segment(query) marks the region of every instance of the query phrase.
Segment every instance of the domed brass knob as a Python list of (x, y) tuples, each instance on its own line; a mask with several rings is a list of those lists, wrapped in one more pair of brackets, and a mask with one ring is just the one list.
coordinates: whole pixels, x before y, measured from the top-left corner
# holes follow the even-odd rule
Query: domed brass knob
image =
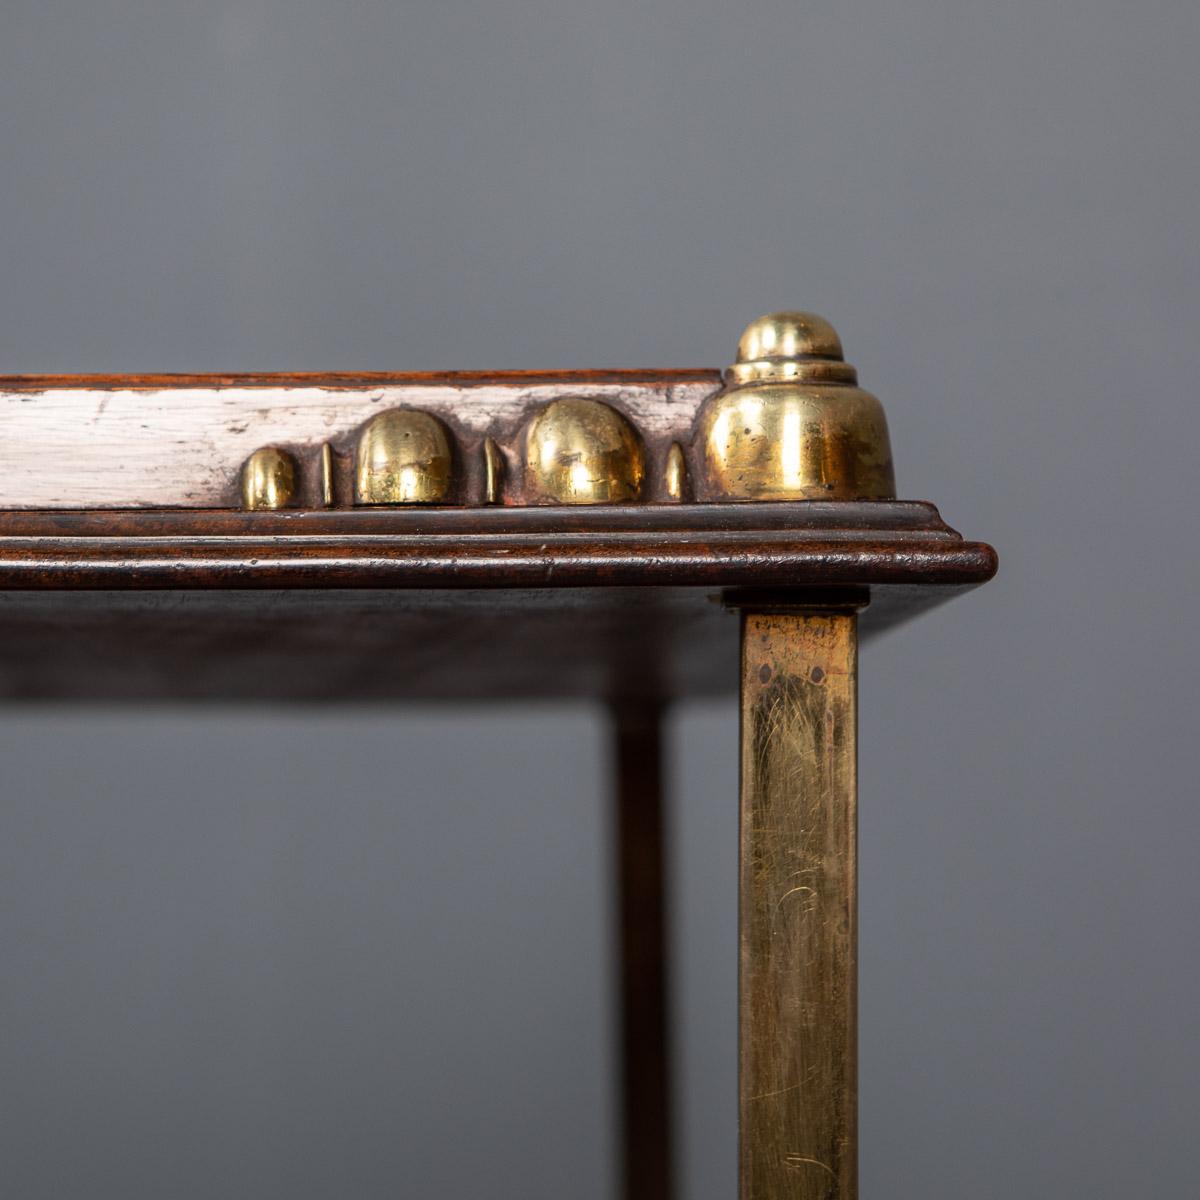
[(242, 508), (248, 510), (275, 510), (285, 507), (292, 502), (296, 492), (297, 478), (296, 462), (292, 455), (283, 449), (273, 446), (266, 446), (255, 451), (245, 462), (241, 474)]
[(453, 459), (450, 433), (442, 422), (429, 413), (412, 409), (394, 409), (377, 415), (362, 430), (357, 447), (354, 498), (357, 505), (379, 505), (445, 502), (451, 488)]
[(707, 403), (700, 417), (698, 433), (704, 464), (703, 478), (697, 481), (698, 500), (884, 499), (896, 496), (888, 430), (883, 408), (874, 396), (858, 387), (855, 369), (843, 361), (840, 339), (830, 323), (812, 313), (786, 312), (764, 316), (747, 328), (739, 343), (738, 362), (726, 372), (726, 388)]
[(739, 341), (737, 365), (730, 370), (740, 378), (769, 377), (786, 364), (801, 358), (843, 359), (843, 351), (839, 336), (829, 322), (815, 314), (800, 312), (781, 312), (761, 317), (746, 328)]
[(605, 403), (589, 399), (571, 398), (553, 401), (535, 415), (526, 428), (524, 447), (524, 482), (528, 503), (603, 504), (636, 501), (640, 496), (645, 470), (644, 453), (639, 437), (627, 419)]

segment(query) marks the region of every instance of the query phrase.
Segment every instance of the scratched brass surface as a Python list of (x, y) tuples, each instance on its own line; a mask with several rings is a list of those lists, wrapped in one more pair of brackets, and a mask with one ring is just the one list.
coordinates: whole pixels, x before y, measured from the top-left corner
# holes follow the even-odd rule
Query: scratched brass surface
[(741, 715), (739, 1077), (739, 1200), (857, 1200), (856, 972), (856, 691), (857, 617), (850, 611), (771, 614), (751, 612), (743, 614)]

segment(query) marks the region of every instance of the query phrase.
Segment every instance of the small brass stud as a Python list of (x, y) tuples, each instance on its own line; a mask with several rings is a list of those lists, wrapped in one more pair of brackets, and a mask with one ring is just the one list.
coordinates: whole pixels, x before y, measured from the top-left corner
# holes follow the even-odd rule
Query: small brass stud
[(483, 452), (485, 472), (485, 496), (487, 504), (495, 504), (501, 501), (505, 471), (505, 462), (502, 452), (491, 437), (485, 437), (483, 445)]
[(411, 409), (395, 409), (376, 415), (363, 429), (357, 446), (354, 500), (357, 505), (378, 505), (444, 502), (449, 494), (452, 480), (451, 435), (444, 424), (429, 413)]
[(874, 396), (858, 387), (854, 368), (843, 361), (840, 339), (828, 321), (809, 313), (785, 312), (762, 317), (747, 328), (739, 343), (738, 362), (727, 371), (725, 389), (706, 403), (697, 429), (705, 470), (698, 487), (701, 500), (886, 499), (896, 495), (885, 410)]
[(333, 455), (331, 443), (324, 443), (321, 448), (320, 457), (320, 469), (321, 501), (324, 507), (332, 507), (334, 502), (333, 463)]
[(284, 508), (295, 498), (297, 475), (295, 458), (288, 452), (272, 445), (258, 449), (250, 455), (243, 466), (241, 476), (242, 508), (248, 510), (274, 510)]
[(677, 502), (684, 500), (688, 487), (687, 467), (682, 447), (677, 443), (672, 443), (667, 456), (664, 479), (665, 491), (671, 500)]
[(582, 398), (568, 398), (554, 401), (538, 412), (526, 428), (524, 452), (524, 480), (527, 500), (531, 503), (602, 504), (636, 501), (640, 496), (645, 470), (644, 455), (640, 439), (627, 418), (605, 403)]

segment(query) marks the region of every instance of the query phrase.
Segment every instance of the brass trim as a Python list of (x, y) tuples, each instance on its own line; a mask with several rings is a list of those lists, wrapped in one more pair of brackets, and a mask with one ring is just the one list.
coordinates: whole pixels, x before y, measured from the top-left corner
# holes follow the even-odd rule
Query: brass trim
[(640, 438), (627, 418), (609, 405), (593, 399), (570, 397), (553, 401), (537, 412), (526, 428), (524, 443), (524, 483), (526, 503), (605, 504), (639, 501), (645, 474), (645, 458)]
[(671, 445), (668, 452), (664, 473), (664, 488), (668, 498), (674, 502), (681, 502), (688, 498), (689, 485), (686, 461), (682, 447), (676, 442)]
[(288, 506), (295, 498), (298, 473), (294, 457), (287, 451), (275, 446), (266, 446), (254, 451), (244, 463), (241, 474), (241, 506), (247, 510), (276, 510)]
[[(621, 387), (605, 376), (577, 373), (579, 393), (556, 381), (518, 388), (504, 378), (439, 387), (429, 379), (362, 394), (374, 416), (337, 434), (338, 422), (354, 416), (350, 385), (335, 391), (336, 376), (322, 391), (320, 431), (296, 423), (310, 408), (289, 406), (285, 393), (257, 413), (279, 441), (258, 451), (281, 483), (288, 468), (270, 456), (287, 455), (292, 466), (287, 488), (267, 487), (265, 481), (241, 474), (242, 506), (323, 508), (428, 504), (532, 506), (894, 499), (895, 488), (886, 418), (878, 399), (859, 387), (833, 326), (813, 313), (773, 313), (750, 323), (739, 341), (738, 360), (722, 374), (693, 372), (676, 384), (671, 373), (646, 371), (643, 383)], [(209, 402), (219, 405), (245, 401), (225, 388)], [(250, 423), (225, 425), (230, 436), (242, 436)], [(237, 480), (222, 472), (232, 492)]]
[(501, 503), (506, 469), (506, 463), (502, 452), (492, 437), (484, 437), (483, 450), (485, 481), (485, 501), (488, 505)]
[(320, 455), (320, 474), (321, 502), (324, 507), (329, 508), (334, 505), (334, 476), (333, 453), (331, 444), (327, 442), (322, 445)]
[(874, 396), (857, 386), (856, 371), (842, 360), (841, 341), (827, 320), (810, 313), (782, 312), (758, 319), (742, 335), (737, 363), (726, 372), (726, 388), (704, 405), (698, 424), (698, 449), (705, 465), (697, 498), (703, 501), (729, 500), (894, 499), (895, 485), (887, 423), (882, 406)]
[(393, 409), (376, 415), (363, 429), (357, 445), (354, 499), (357, 505), (382, 505), (445, 502), (451, 490), (453, 459), (451, 434), (443, 422), (431, 414), (417, 409)]
[(857, 849), (856, 721), (857, 619), (853, 611), (775, 612), (745, 611), (742, 619), (741, 778), (739, 870), (740, 971), (739, 976), (739, 1195), (742, 1200), (857, 1200), (856, 968)]

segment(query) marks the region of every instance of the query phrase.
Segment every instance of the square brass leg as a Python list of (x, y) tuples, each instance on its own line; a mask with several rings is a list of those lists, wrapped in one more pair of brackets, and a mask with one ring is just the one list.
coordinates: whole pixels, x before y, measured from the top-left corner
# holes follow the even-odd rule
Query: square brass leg
[(739, 846), (739, 1031), (739, 1200), (853, 1200), (857, 1197), (856, 968), (856, 688), (857, 618), (853, 611), (748, 612), (742, 618), (740, 841)]

